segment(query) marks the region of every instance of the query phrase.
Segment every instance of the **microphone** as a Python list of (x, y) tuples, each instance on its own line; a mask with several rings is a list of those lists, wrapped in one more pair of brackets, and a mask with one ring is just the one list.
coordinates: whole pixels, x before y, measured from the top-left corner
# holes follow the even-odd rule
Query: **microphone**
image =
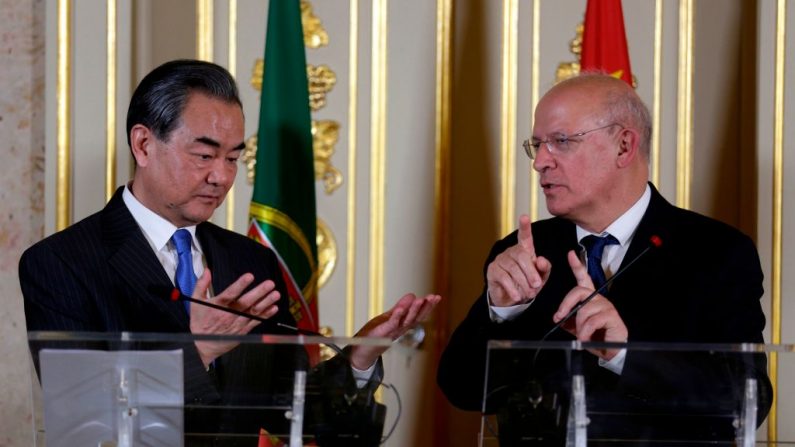
[(614, 280), (626, 271), (643, 256), (653, 248), (659, 248), (662, 244), (662, 239), (656, 235), (652, 235), (649, 240), (649, 245), (627, 264), (608, 279), (606, 280), (604, 284), (595, 290), (573, 308), (571, 310), (568, 314), (540, 339), (540, 341), (546, 340), (553, 332), (561, 327), (583, 307), (599, 294), (605, 291)]
[[(517, 440), (532, 432), (540, 440), (555, 441), (560, 434), (555, 430), (564, 423), (565, 417), (560, 416), (564, 413), (565, 401), (558, 398), (559, 389), (545, 390), (541, 382), (532, 376), (527, 383), (512, 393), (498, 418), (501, 426), (500, 438), (508, 441)], [(612, 282), (626, 271), (652, 248), (659, 248), (662, 244), (662, 239), (656, 235), (652, 235), (649, 240), (649, 245), (598, 288), (591, 293), (574, 307), (562, 320), (553, 326), (539, 341), (543, 342), (556, 330), (561, 327), (596, 296), (606, 290)], [(538, 347), (535, 351), (531, 363), (531, 370), (534, 370), (542, 347)], [(491, 425), (486, 426), (493, 432)], [(491, 392), (502, 391), (498, 389)]]
[[(386, 406), (374, 400), (371, 393), (359, 393), (359, 389), (349, 395), (348, 390), (337, 390), (336, 386), (326, 386), (325, 381), (335, 379), (325, 377), (318, 386), (321, 397), (322, 409), (317, 402), (311, 412), (321, 411), (322, 415), (318, 421), (314, 421), (312, 429), (321, 445), (345, 445), (352, 440), (361, 441), (361, 445), (377, 445), (386, 441), (391, 435), (400, 419), (402, 406), (397, 389), (391, 385), (380, 383), (394, 390), (398, 406), (396, 419), (392, 427), (382, 440), (386, 414)], [(280, 327), (296, 334), (321, 337), (324, 341), (320, 343), (329, 347), (350, 365), (352, 365), (350, 358), (346, 352), (321, 333), (275, 321), (232, 308), (213, 303), (207, 300), (201, 300), (185, 295), (177, 288), (173, 288), (170, 294), (171, 301), (185, 301)], [(351, 425), (350, 421), (357, 421), (356, 425)], [(346, 436), (338, 435), (347, 432)]]
[[(212, 308), (218, 310), (276, 326), (290, 331), (296, 334), (301, 335), (317, 336), (325, 339), (329, 338), (324, 335), (311, 330), (299, 328), (294, 326), (264, 318), (229, 307), (220, 305), (213, 303), (208, 300), (201, 300), (185, 295), (177, 288), (173, 288), (170, 294), (171, 301), (184, 301)], [(338, 354), (341, 354), (347, 361), (347, 357), (341, 348), (333, 343), (327, 341), (322, 343), (327, 345)]]

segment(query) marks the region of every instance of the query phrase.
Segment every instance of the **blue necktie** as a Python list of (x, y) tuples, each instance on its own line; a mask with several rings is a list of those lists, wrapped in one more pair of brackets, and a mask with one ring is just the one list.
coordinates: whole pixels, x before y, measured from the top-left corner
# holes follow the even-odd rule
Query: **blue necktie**
[[(189, 231), (185, 229), (178, 229), (173, 235), (171, 240), (177, 250), (178, 257), (178, 261), (176, 269), (175, 282), (181, 293), (187, 296), (192, 296), (197, 279), (193, 269), (193, 264), (191, 250), (191, 235)], [(187, 313), (189, 314), (190, 304), (188, 301), (183, 301)]]
[(619, 244), (618, 240), (613, 236), (608, 234), (607, 236), (603, 237), (592, 235), (587, 236), (580, 241), (586, 249), (587, 253), (587, 270), (593, 281), (595, 290), (601, 287), (606, 281), (606, 277), (602, 265), (602, 256), (605, 245)]

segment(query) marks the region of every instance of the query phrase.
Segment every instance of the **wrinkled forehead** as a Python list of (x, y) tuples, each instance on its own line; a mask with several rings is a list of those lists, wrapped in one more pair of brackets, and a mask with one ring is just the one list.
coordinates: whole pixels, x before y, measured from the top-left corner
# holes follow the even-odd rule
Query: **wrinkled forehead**
[(541, 136), (578, 131), (581, 127), (596, 124), (601, 116), (601, 95), (596, 91), (592, 91), (578, 86), (566, 88), (553, 88), (541, 99), (536, 107), (533, 124), (533, 136)]

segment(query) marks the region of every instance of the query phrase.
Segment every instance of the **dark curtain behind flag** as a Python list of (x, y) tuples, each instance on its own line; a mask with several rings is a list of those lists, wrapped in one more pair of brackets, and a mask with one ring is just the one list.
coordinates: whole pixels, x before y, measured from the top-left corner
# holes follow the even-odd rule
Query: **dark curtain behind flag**
[(250, 211), (251, 222), (249, 236), (270, 247), (277, 253), (288, 290), (291, 310), (300, 328), (318, 331), (317, 298), (317, 265), (315, 185), (310, 111), (308, 94), (306, 60), (299, 0), (279, 0), (269, 2), (268, 17), (257, 146), (254, 188)]
[(603, 71), (632, 85), (633, 81), (624, 24), (621, 0), (588, 0), (584, 24), (581, 59), (581, 71)]

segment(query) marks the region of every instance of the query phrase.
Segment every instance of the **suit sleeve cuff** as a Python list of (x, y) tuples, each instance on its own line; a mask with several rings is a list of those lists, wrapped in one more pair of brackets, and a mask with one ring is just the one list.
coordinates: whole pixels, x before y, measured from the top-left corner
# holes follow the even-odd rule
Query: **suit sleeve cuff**
[(351, 365), (351, 368), (354, 380), (355, 380), (357, 388), (361, 389), (366, 385), (372, 376), (375, 370), (377, 362), (374, 362), (370, 367), (365, 370), (360, 370), (355, 367)]
[(603, 367), (616, 374), (621, 376), (626, 358), (627, 350), (622, 348), (619, 353), (609, 361), (606, 361), (600, 358), (598, 361), (599, 366)]

